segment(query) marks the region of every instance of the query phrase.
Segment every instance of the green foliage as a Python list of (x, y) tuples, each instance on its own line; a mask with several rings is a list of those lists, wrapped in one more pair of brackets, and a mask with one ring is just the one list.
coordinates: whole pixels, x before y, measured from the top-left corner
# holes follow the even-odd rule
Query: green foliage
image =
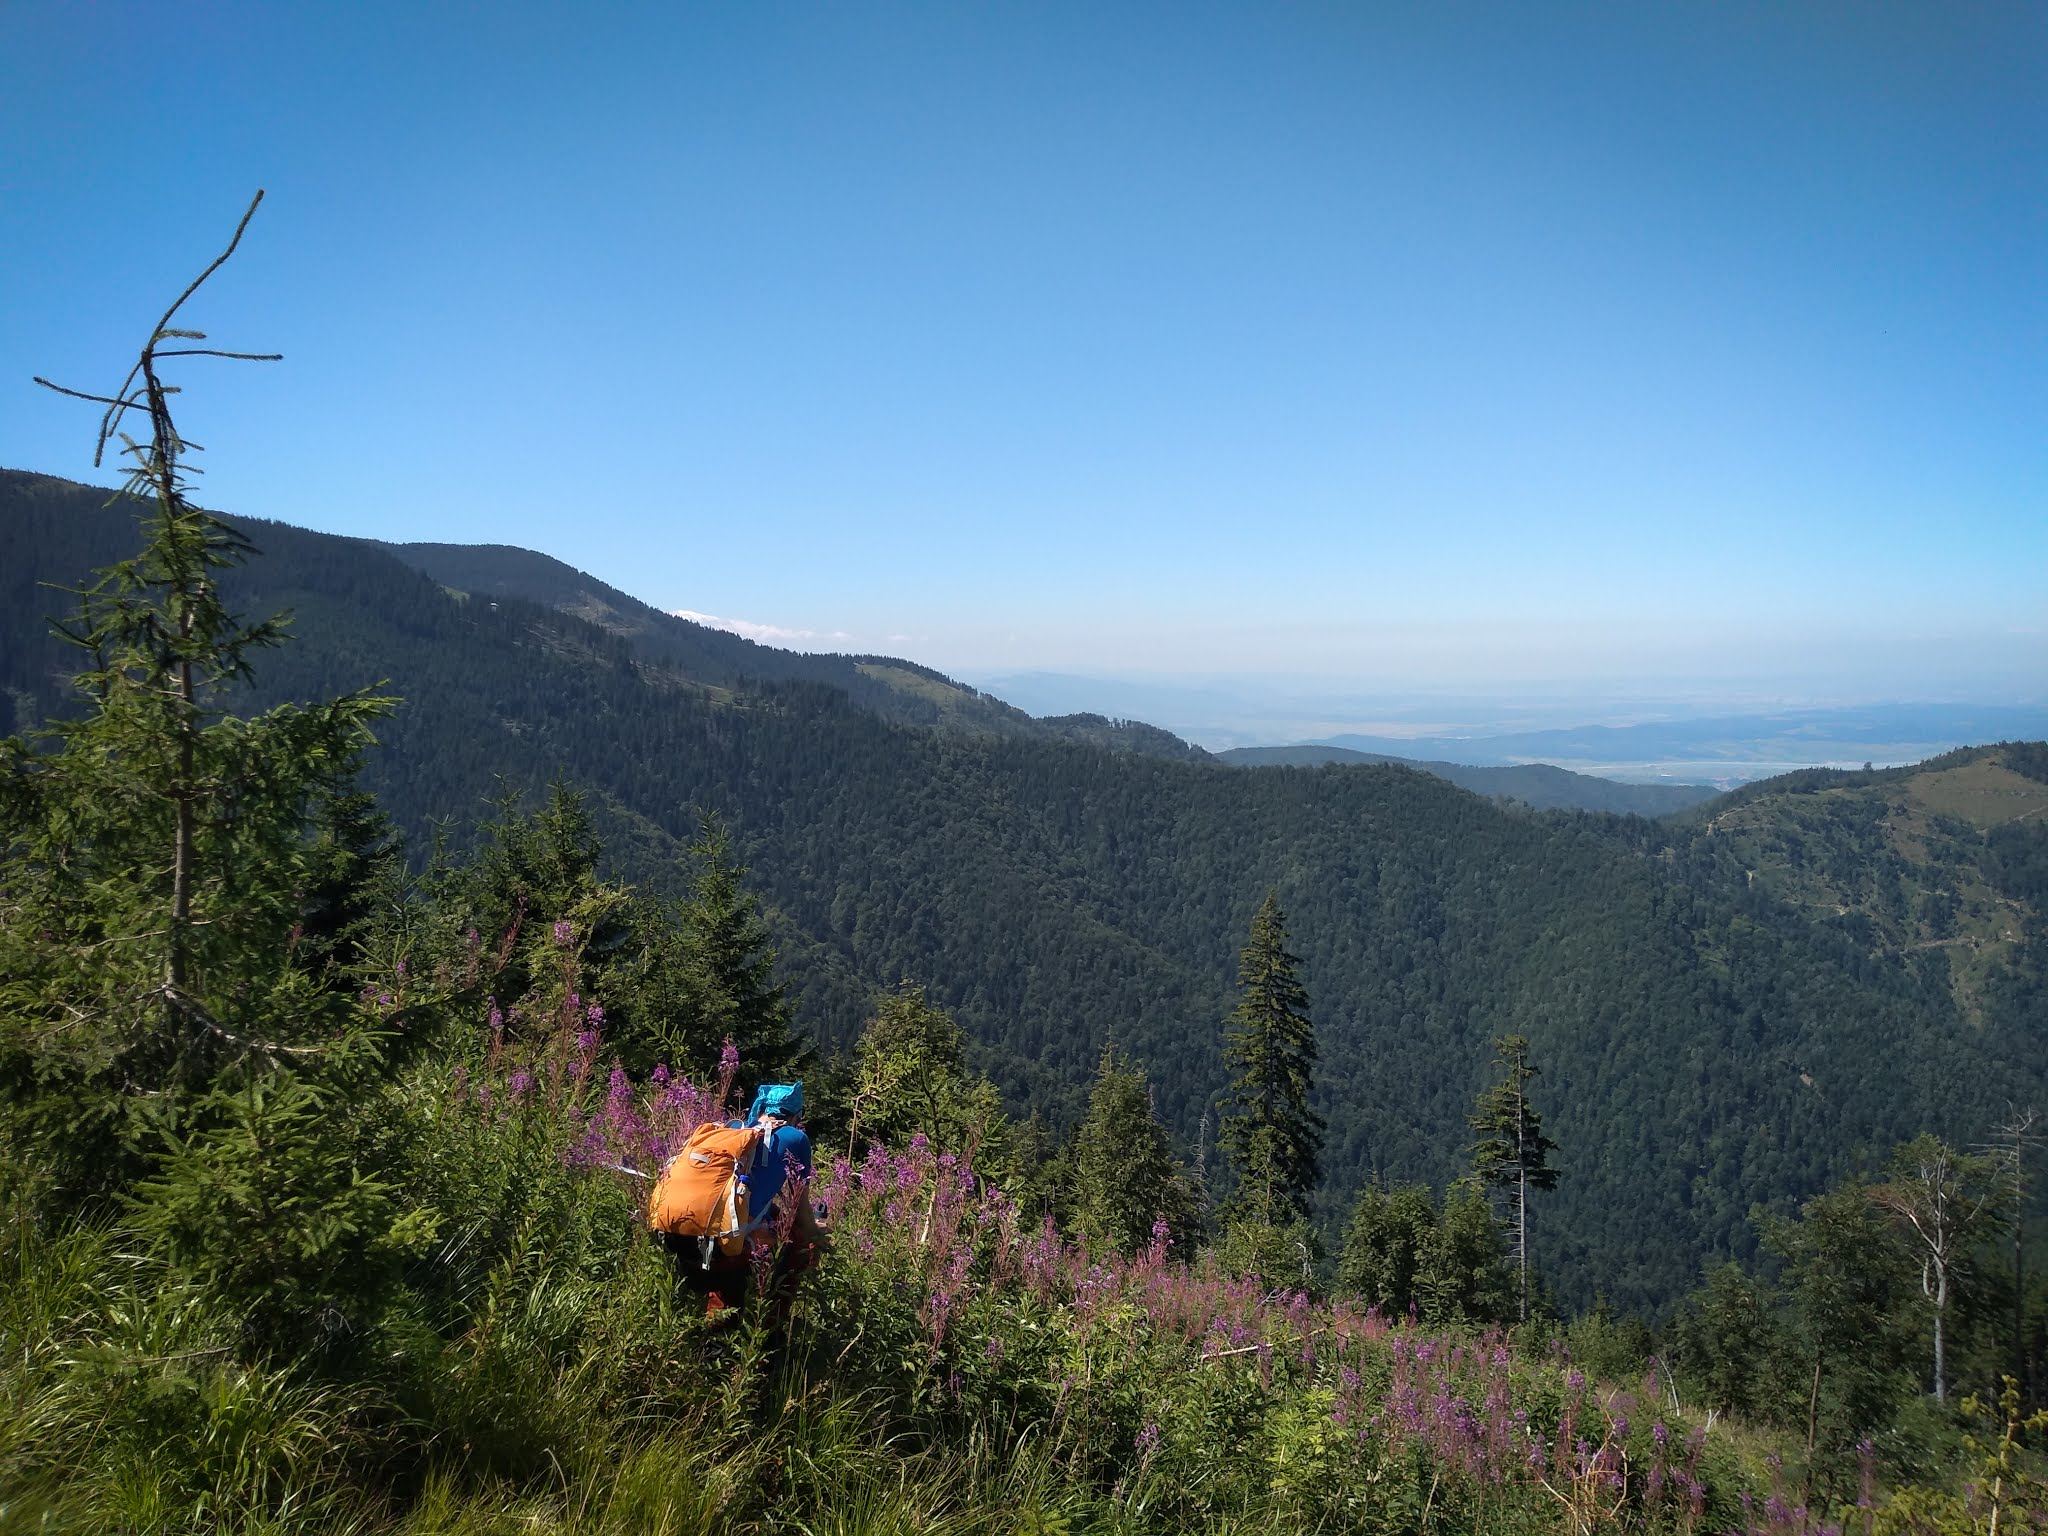
[(716, 816), (706, 816), (691, 851), (698, 872), (681, 912), (682, 951), (685, 964), (685, 994), (693, 1017), (691, 1030), (668, 1040), (669, 1060), (683, 1062), (707, 1059), (720, 1042), (730, 1038), (739, 1048), (744, 1083), (750, 1084), (795, 1075), (811, 1057), (796, 1037), (783, 987), (774, 980), (776, 954), (752, 896), (743, 886), (746, 872), (734, 856), (728, 831)]
[(1504, 1237), (1490, 1205), (1476, 1181), (1465, 1179), (1451, 1185), (1439, 1210), (1426, 1186), (1367, 1187), (1355, 1207), (1336, 1274), (1339, 1290), (1394, 1317), (1412, 1314), (1432, 1326), (1489, 1324), (1504, 1321), (1513, 1313), (1513, 1278), (1507, 1267)]
[(347, 1117), (337, 1113), (338, 1071), (327, 1070), (324, 1083), (280, 1068), (248, 1069), (237, 1087), (219, 1086), (192, 1112), (193, 1131), (168, 1135), (152, 1176), (134, 1186), (131, 1227), (244, 1321), (245, 1335), (262, 1349), (344, 1347), (378, 1311), (405, 1262), (419, 1256), (433, 1240), (439, 1219), (431, 1207), (406, 1205), (391, 1184), (369, 1174), (349, 1154)]
[(7, 1086), (9, 1133), (20, 1156), (30, 1150), (77, 1199), (119, 1186), (219, 1073), (244, 1060), (324, 1048), (353, 1027), (349, 999), (305, 984), (308, 966), (327, 967), (334, 956), (294, 950), (306, 892), (332, 873), (332, 858), (307, 843), (307, 823), (350, 792), (360, 752), (388, 701), (362, 692), (313, 706), (282, 705), (252, 720), (225, 712), (222, 693), (247, 674), (247, 652), (281, 638), (276, 623), (244, 626), (221, 603), (213, 573), (247, 556), (242, 534), (167, 492), (144, 527), (144, 553), (109, 569), (84, 595), (74, 634), (93, 659), (79, 680), (90, 707), (27, 740), (0, 742), (0, 1079)]
[(1389, 1189), (1376, 1183), (1364, 1189), (1353, 1209), (1336, 1272), (1337, 1289), (1391, 1316), (1402, 1316), (1419, 1303), (1418, 1283), (1425, 1271), (1437, 1228), (1437, 1210), (1428, 1186), (1410, 1183)]
[(1232, 1164), (1233, 1187), (1225, 1208), (1230, 1221), (1279, 1230), (1306, 1218), (1308, 1196), (1318, 1181), (1323, 1120), (1309, 1105), (1318, 1048), (1307, 994), (1299, 979), (1300, 960), (1287, 951), (1287, 938), (1276, 892), (1269, 891), (1254, 917), (1248, 941), (1239, 959), (1240, 999), (1225, 1028), (1223, 1063), (1233, 1074), (1219, 1140)]
[(1163, 1220), (1177, 1245), (1191, 1250), (1202, 1238), (1206, 1214), (1202, 1195), (1173, 1153), (1168, 1133), (1153, 1113), (1149, 1087), (1142, 1069), (1120, 1063), (1113, 1045), (1105, 1048), (1085, 1119), (1075, 1134), (1071, 1154), (1067, 1208), (1072, 1228), (1098, 1252), (1130, 1254), (1152, 1242), (1154, 1222)]
[(1006, 1133), (998, 1094), (988, 1079), (969, 1074), (963, 1064), (961, 1031), (948, 1013), (930, 1003), (922, 986), (906, 983), (879, 998), (855, 1049), (850, 1140), (862, 1137), (892, 1146), (906, 1145), (913, 1135), (922, 1134), (937, 1146), (951, 1151), (984, 1150), (992, 1162), (1001, 1162)]
[(1764, 1243), (1781, 1265), (1783, 1286), (1791, 1306), (1790, 1400), (1780, 1408), (1786, 1422), (1803, 1433), (1812, 1477), (1819, 1487), (1844, 1495), (1849, 1490), (1855, 1443), (1885, 1425), (1911, 1388), (1906, 1362), (1914, 1342), (1904, 1314), (1908, 1271), (1904, 1256), (1864, 1186), (1849, 1184), (1806, 1201), (1797, 1221), (1766, 1219)]
[(1529, 1042), (1520, 1035), (1507, 1035), (1495, 1041), (1496, 1064), (1501, 1075), (1496, 1083), (1482, 1093), (1467, 1123), (1480, 1135), (1472, 1150), (1473, 1171), (1481, 1183), (1506, 1191), (1511, 1213), (1511, 1232), (1517, 1255), (1519, 1317), (1526, 1322), (1529, 1312), (1528, 1193), (1555, 1189), (1560, 1175), (1547, 1159), (1558, 1145), (1543, 1133), (1541, 1118), (1528, 1098), (1527, 1084), (1539, 1071), (1529, 1061)]
[(1501, 1228), (1488, 1201), (1476, 1181), (1458, 1180), (1446, 1191), (1443, 1206), (1417, 1281), (1417, 1298), (1422, 1317), (1438, 1326), (1458, 1321), (1479, 1324), (1506, 1320), (1515, 1291)]
[(102, 422), (102, 447), (132, 409), (147, 414), (150, 440), (128, 445), (136, 465), (128, 489), (152, 497), (139, 553), (101, 570), (64, 634), (89, 660), (76, 680), (86, 708), (26, 740), (0, 742), (0, 1157), (66, 1212), (112, 1197), (132, 1211), (134, 1234), (240, 1321), (243, 1346), (303, 1344), (323, 1316), (339, 1321), (381, 1289), (371, 1280), (431, 1234), (431, 1215), (400, 1212), (387, 1187), (343, 1156), (384, 1068), (384, 1039), (403, 1019), (371, 1015), (354, 994), (370, 880), (391, 864), (374, 811), (351, 794), (361, 752), (391, 701), (362, 692), (244, 717), (228, 708), (232, 691), (251, 679), (251, 654), (280, 644), (282, 620), (245, 624), (222, 597), (220, 578), (252, 553), (246, 535), (186, 499), (179, 436), (155, 365), (161, 341), (203, 337), (169, 328), (166, 314)]
[(1786, 1379), (1793, 1344), (1779, 1315), (1780, 1299), (1773, 1289), (1732, 1262), (1714, 1268), (1703, 1288), (1688, 1299), (1673, 1328), (1674, 1362), (1709, 1407), (1757, 1419), (1781, 1415), (1791, 1389)]

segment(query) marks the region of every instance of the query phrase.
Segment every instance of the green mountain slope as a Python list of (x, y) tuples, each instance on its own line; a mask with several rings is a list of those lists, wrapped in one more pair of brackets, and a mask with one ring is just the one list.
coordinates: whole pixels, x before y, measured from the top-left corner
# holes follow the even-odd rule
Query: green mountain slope
[(1162, 729), (1085, 714), (1038, 720), (1000, 700), (958, 682), (933, 669), (900, 658), (785, 651), (666, 613), (551, 557), (512, 547), (410, 543), (384, 545), (394, 556), (452, 590), (491, 599), (519, 599), (573, 615), (626, 640), (637, 660), (677, 669), (695, 679), (713, 683), (804, 681), (843, 690), (855, 704), (894, 721), (1013, 736), (1070, 740), (1182, 759), (1202, 759), (1206, 754)]
[(1869, 772), (1811, 771), (1751, 785), (1683, 818), (1680, 848), (1687, 859), (1711, 864), (1723, 879), (1741, 878), (1843, 936), (1874, 962), (1900, 960), (1947, 981), (1962, 1020), (1975, 1027), (2040, 1006), (2039, 947), (2048, 905), (2048, 751), (2039, 744), (2009, 743), (1951, 753), (1915, 767)]
[(1535, 809), (1578, 810), (1657, 816), (1671, 814), (1714, 798), (1720, 792), (1701, 785), (1642, 785), (1621, 783), (1542, 764), (1490, 767), (1411, 759), (1315, 744), (1237, 748), (1214, 754), (1225, 765), (1244, 767), (1305, 767), (1399, 762), (1435, 775), (1480, 795), (1517, 800)]
[[(1705, 831), (1624, 818), (1528, 814), (1395, 764), (1250, 774), (1031, 733), (915, 725), (807, 675), (756, 682), (737, 669), (649, 659), (618, 629), (514, 596), (460, 595), (376, 545), (250, 522), (264, 557), (236, 577), (231, 595), (249, 610), (293, 607), (298, 643), (261, 659), (256, 703), (383, 682), (406, 701), (370, 762), (369, 784), (416, 837), (446, 818), (466, 824), (500, 781), (530, 788), (560, 770), (592, 789), (621, 872), (661, 883), (699, 806), (730, 817), (770, 907), (803, 1022), (830, 1041), (847, 1039), (874, 988), (911, 976), (957, 1013), (1013, 1096), (1069, 1105), (1109, 1033), (1151, 1067), (1161, 1111), (1191, 1141), (1224, 1081), (1217, 1048), (1237, 949), (1263, 890), (1277, 886), (1323, 1034), (1320, 1103), (1331, 1124), (1323, 1208), (1330, 1214), (1371, 1174), (1444, 1180), (1462, 1167), (1467, 1111), (1495, 1033), (1526, 1033), (1544, 1070), (1537, 1092), (1567, 1177), (1536, 1211), (1536, 1257), (1565, 1297), (1659, 1306), (1693, 1284), (1706, 1255), (1749, 1247), (1749, 1205), (1799, 1198), (1893, 1141), (1927, 1126), (1967, 1141), (2009, 1097), (2042, 1088), (2039, 1016), (2016, 1004), (1967, 1025), (1948, 974), (1922, 950), (1888, 951), (1782, 897)], [(59, 706), (66, 658), (31, 615), (63, 610), (34, 580), (68, 581), (132, 547), (126, 515), (83, 487), (0, 476), (0, 685), (22, 716)]]

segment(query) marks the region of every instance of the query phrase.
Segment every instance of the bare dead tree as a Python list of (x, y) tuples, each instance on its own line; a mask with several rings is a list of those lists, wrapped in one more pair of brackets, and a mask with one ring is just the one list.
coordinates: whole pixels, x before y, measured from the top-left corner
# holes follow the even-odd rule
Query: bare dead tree
[(1871, 1200), (1910, 1236), (1921, 1260), (1923, 1291), (1933, 1309), (1933, 1395), (1938, 1402), (1946, 1402), (1945, 1317), (1971, 1245), (1996, 1216), (2002, 1193), (1990, 1159), (1957, 1152), (1932, 1135), (1922, 1135), (1894, 1152), (1887, 1182), (1871, 1188)]

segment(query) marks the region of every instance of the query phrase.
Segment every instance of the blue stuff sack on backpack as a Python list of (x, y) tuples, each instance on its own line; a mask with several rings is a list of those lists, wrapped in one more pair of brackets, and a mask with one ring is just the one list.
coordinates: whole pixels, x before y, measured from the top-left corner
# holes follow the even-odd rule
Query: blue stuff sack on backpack
[(800, 1121), (803, 1115), (802, 1083), (767, 1084), (758, 1088), (745, 1122), (752, 1126), (766, 1113), (788, 1121)]

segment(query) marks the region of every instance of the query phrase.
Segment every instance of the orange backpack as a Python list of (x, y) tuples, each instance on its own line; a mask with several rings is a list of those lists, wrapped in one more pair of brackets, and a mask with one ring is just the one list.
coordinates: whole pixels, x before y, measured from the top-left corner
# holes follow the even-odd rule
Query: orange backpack
[(649, 1198), (648, 1223), (651, 1230), (700, 1239), (703, 1260), (708, 1264), (714, 1250), (736, 1258), (745, 1252), (750, 1213), (746, 1176), (755, 1169), (768, 1133), (764, 1126), (735, 1128), (709, 1121), (693, 1130), (683, 1149), (664, 1166)]

